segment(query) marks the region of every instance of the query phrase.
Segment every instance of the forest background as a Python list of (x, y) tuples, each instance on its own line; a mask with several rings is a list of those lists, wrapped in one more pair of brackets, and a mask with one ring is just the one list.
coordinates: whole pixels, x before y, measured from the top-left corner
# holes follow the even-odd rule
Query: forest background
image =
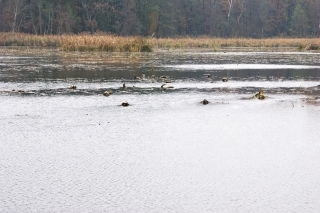
[(0, 32), (20, 32), (39, 35), (64, 34), (77, 34), (83, 32), (95, 33), (100, 32), (125, 36), (152, 36), (160, 38), (186, 36), (192, 36), (231, 37), (261, 38), (278, 37), (320, 37), (320, 0), (54, 0), (0, 0)]

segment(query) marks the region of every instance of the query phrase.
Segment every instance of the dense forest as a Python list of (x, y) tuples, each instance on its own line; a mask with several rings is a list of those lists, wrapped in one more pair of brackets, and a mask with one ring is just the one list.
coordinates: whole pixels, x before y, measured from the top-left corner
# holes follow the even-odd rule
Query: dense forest
[(320, 37), (320, 0), (53, 0), (0, 0), (0, 32), (20, 32), (40, 35), (57, 34), (72, 34), (84, 32), (104, 32), (119, 35), (135, 35), (161, 37), (188, 36), (237, 37), (265, 38), (270, 37)]

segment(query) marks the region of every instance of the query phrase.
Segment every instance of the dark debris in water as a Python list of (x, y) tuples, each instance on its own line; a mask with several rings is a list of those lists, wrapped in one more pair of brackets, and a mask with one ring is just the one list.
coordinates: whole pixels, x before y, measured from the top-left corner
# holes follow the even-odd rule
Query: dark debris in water
[(302, 101), (309, 105), (311, 105), (320, 106), (320, 96), (317, 97), (313, 96), (311, 97), (303, 98)]
[(203, 103), (201, 104), (206, 105), (210, 103), (208, 100), (204, 99), (204, 100), (199, 103)]
[(299, 94), (311, 96), (320, 96), (320, 88), (316, 86), (317, 87), (288, 87), (266, 88), (246, 87), (236, 88), (224, 87), (202, 88), (184, 88), (166, 87), (165, 83), (163, 87), (161, 87), (158, 85), (153, 87), (149, 87), (129, 86), (124, 89), (120, 86), (117, 88), (108, 87), (110, 88), (96, 88), (98, 89), (90, 88), (81, 88), (81, 86), (73, 86), (64, 88), (48, 89), (50, 88), (37, 90), (33, 89), (30, 90), (26, 89), (18, 89), (4, 90), (0, 91), (0, 94), (6, 95), (39, 96), (66, 95), (103, 95), (108, 96), (112, 94), (116, 95), (129, 94), (151, 94), (182, 93), (197, 93), (220, 94), (231, 94), (248, 95), (249, 98), (255, 95), (261, 90), (265, 96), (280, 95), (295, 95)]
[(123, 101), (121, 105), (125, 107), (129, 106), (130, 105), (126, 100), (124, 103)]
[[(310, 81), (315, 82), (320, 80), (320, 71), (315, 69), (305, 70), (203, 70), (190, 71), (164, 67), (165, 65), (196, 64), (267, 64), (320, 65), (320, 55), (308, 54), (301, 55), (295, 54), (232, 53), (221, 54), (217, 53), (205, 53), (179, 52), (157, 52), (146, 54), (119, 54), (91, 55), (81, 54), (49, 55), (33, 57), (24, 57), (10, 56), (2, 58), (0, 69), (0, 78), (1, 88), (0, 95), (21, 96), (85, 96), (100, 95), (110, 96), (110, 90), (115, 95), (167, 94), (182, 93), (202, 93), (210, 95), (232, 94), (240, 100), (251, 100), (260, 89), (264, 92), (266, 98), (271, 98), (275, 95), (304, 95), (311, 98), (306, 98), (304, 102), (317, 104), (320, 93), (320, 84), (312, 87), (291, 86), (293, 82), (298, 82)], [(278, 87), (241, 86), (237, 87), (229, 85), (240, 82), (250, 85), (259, 85), (259, 83), (279, 83)], [(196, 87), (188, 87), (189, 82), (201, 85)], [(217, 102), (212, 101), (212, 103), (221, 104), (230, 103), (226, 101)], [(41, 86), (37, 89), (38, 84), (45, 84)], [(125, 88), (122, 83), (126, 83)], [(32, 84), (32, 88), (27, 87)]]

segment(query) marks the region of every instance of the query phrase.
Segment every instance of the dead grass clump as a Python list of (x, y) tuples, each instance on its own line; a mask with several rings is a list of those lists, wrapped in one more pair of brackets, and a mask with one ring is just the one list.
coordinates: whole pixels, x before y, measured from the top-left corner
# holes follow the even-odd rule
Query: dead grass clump
[(145, 52), (152, 51), (151, 46), (147, 44), (146, 39), (141, 37), (124, 37), (109, 35), (76, 35), (72, 36), (68, 35), (69, 36), (62, 36), (60, 49), (64, 51), (78, 51), (82, 52), (95, 51), (118, 52)]
[(305, 50), (319, 50), (319, 45), (315, 44), (311, 44), (307, 46), (306, 45)]

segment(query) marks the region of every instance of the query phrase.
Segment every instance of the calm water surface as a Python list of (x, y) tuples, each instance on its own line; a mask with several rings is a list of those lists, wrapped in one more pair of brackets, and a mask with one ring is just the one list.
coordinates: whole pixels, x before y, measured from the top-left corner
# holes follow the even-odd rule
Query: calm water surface
[[(0, 56), (0, 212), (282, 212), (320, 212), (320, 86), (320, 55), (313, 53), (234, 53), (186, 52), (164, 53), (158, 52), (149, 54), (100, 55), (94, 56), (79, 54), (44, 56)], [(261, 89), (266, 93), (266, 100), (251, 98)], [(105, 91), (114, 91), (109, 97), (102, 96)], [(128, 101), (130, 107), (121, 107), (122, 101)], [(211, 102), (207, 105), (200, 104), (203, 98)], [(222, 77), (228, 77), (228, 82), (221, 82)], [(77, 89), (68, 89), (75, 84)], [(127, 86), (123, 91), (123, 82)]]

